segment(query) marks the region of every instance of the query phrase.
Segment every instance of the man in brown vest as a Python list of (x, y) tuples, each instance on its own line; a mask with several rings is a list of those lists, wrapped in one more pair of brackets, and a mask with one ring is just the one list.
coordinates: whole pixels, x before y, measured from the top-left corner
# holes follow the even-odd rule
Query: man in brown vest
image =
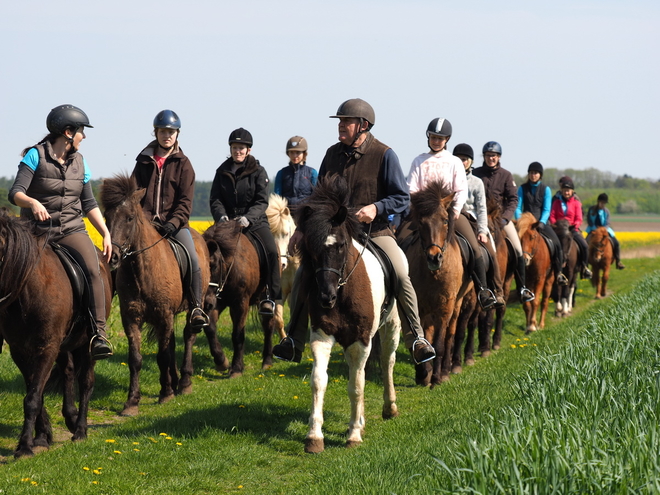
[[(364, 224), (374, 242), (385, 251), (391, 260), (399, 282), (399, 288), (396, 296), (401, 318), (406, 347), (411, 350), (414, 361), (419, 364), (435, 358), (435, 351), (426, 339), (419, 320), (416, 294), (409, 278), (405, 256), (397, 244), (388, 222), (388, 215), (402, 213), (407, 208), (410, 198), (406, 181), (397, 156), (393, 150), (376, 139), (370, 131), (375, 122), (375, 114), (371, 105), (360, 99), (350, 99), (341, 104), (335, 115), (329, 118), (339, 118), (338, 128), (339, 142), (328, 149), (319, 170), (319, 180), (326, 175), (340, 174), (347, 180), (350, 191), (349, 203), (353, 207), (360, 208), (356, 214), (359, 221)], [(299, 304), (294, 282), (292, 297), (292, 316), (287, 337), (272, 349), (275, 357), (285, 360), (299, 362), (304, 348), (307, 325), (306, 311)]]

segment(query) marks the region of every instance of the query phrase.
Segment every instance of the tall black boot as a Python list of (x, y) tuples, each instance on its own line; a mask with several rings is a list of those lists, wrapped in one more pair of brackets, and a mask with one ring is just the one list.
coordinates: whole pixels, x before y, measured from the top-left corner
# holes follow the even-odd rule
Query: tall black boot
[(523, 256), (517, 257), (517, 266), (515, 272), (517, 276), (516, 281), (519, 291), (521, 302), (529, 302), (534, 301), (535, 297), (534, 293), (525, 286), (525, 280), (526, 276), (525, 269), (525, 260)]
[(485, 267), (483, 258), (475, 258), (474, 271), (473, 269), (472, 278), (475, 285), (475, 289), (477, 293), (477, 298), (480, 305), (483, 310), (487, 310), (495, 306), (497, 301), (492, 291), (487, 287), (485, 283), (487, 280)]
[(105, 331), (105, 327), (96, 324), (92, 322), (93, 329), (93, 334), (90, 340), (90, 352), (94, 360), (100, 360), (110, 358), (113, 354), (112, 346), (108, 339)]
[(552, 262), (553, 266), (553, 270), (555, 274), (555, 279), (558, 285), (564, 286), (568, 285), (568, 280), (566, 276), (563, 272), (563, 263), (555, 253)]
[(616, 268), (620, 270), (625, 269), (625, 265), (621, 262), (620, 247), (620, 245), (618, 241), (615, 237), (610, 237), (613, 247), (613, 253), (616, 263)]
[(193, 308), (190, 313), (190, 322), (192, 333), (200, 333), (204, 328), (209, 326), (210, 320), (207, 314), (203, 310), (201, 306), (202, 300), (201, 275), (201, 270), (198, 270), (192, 273), (192, 278), (190, 290), (191, 292), (191, 301)]

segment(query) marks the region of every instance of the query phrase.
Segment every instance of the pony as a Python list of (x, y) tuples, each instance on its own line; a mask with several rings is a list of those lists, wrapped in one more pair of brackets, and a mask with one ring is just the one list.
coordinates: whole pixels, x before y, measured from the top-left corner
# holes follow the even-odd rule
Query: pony
[[(525, 283), (534, 293), (536, 297), (533, 301), (522, 303), (526, 316), (526, 334), (545, 327), (545, 321), (553, 282), (555, 277), (552, 268), (550, 251), (546, 242), (538, 230), (538, 222), (532, 213), (526, 212), (518, 219), (516, 227), (520, 238), (526, 265), (526, 279)], [(537, 324), (536, 314), (540, 305), (541, 311), (540, 320)], [(543, 295), (539, 303), (539, 294)]]
[(274, 193), (269, 196), (269, 204), (266, 212), (271, 232), (272, 233), (279, 252), (281, 262), (280, 266), (282, 297), (282, 304), (277, 303), (276, 312), (278, 317), (276, 321), (277, 325), (277, 330), (281, 338), (285, 338), (286, 334), (283, 323), (283, 306), (287, 300), (292, 290), (295, 274), (300, 264), (300, 256), (296, 254), (292, 255), (289, 254), (289, 242), (295, 231), (296, 225), (289, 209), (287, 199)]
[(411, 281), (417, 292), (420, 321), (425, 333), (425, 337), (433, 346), (436, 352), (436, 358), (431, 362), (416, 365), (416, 382), (421, 385), (435, 385), (449, 380), (449, 376), (452, 366), (452, 357), (455, 333), (463, 299), (467, 292), (474, 289), (470, 275), (464, 267), (461, 251), (454, 232), (455, 219), (452, 210), (454, 194), (444, 195), (441, 183), (431, 182), (426, 188), (411, 195), (411, 222), (417, 232), (410, 244), (405, 242), (405, 237), (399, 240), (405, 246), (404, 251), (408, 260)]
[(610, 267), (614, 260), (612, 243), (609, 237), (609, 234), (606, 227), (598, 227), (589, 234), (588, 245), (588, 259), (593, 268), (591, 282), (592, 286), (596, 288), (595, 298), (600, 299), (606, 297), (607, 293), (607, 283), (609, 279)]
[[(233, 356), (230, 368), (230, 378), (240, 377), (244, 371), (245, 326), (251, 305), (257, 304), (265, 287), (266, 281), (265, 275), (262, 276), (258, 253), (252, 242), (242, 231), (241, 225), (234, 220), (213, 224), (203, 235), (209, 254), (210, 277), (211, 283), (205, 298), (205, 308), (210, 318), (210, 327), (215, 329), (220, 315), (225, 309), (229, 308), (232, 324), (232, 334)], [(284, 328), (281, 312), (276, 311), (275, 315), (259, 314), (264, 335), (264, 343), (262, 355), (262, 369), (269, 369), (272, 365), (272, 337), (275, 330)], [(222, 355), (225, 360), (224, 353), (221, 348)]]
[(301, 237), (300, 243), (302, 276), (299, 295), (307, 300), (311, 325), (310, 346), (314, 360), (311, 377), (312, 405), (308, 431), (305, 441), (305, 452), (316, 453), (324, 451), (323, 422), (323, 403), (328, 381), (327, 370), (333, 344), (337, 341), (343, 348), (349, 371), (348, 392), (351, 404), (351, 412), (346, 447), (361, 445), (365, 425), (364, 408), (365, 367), (372, 345), (372, 339), (378, 330), (381, 343), (381, 368), (384, 387), (382, 417), (387, 420), (398, 415), (393, 378), (393, 370), (401, 325), (396, 308), (382, 314), (381, 308), (387, 297), (383, 271), (375, 256), (358, 241), (362, 231), (354, 210), (348, 208), (349, 189), (344, 178), (333, 174), (320, 181), (307, 201), (296, 210), (295, 217)]
[(560, 317), (565, 317), (571, 315), (573, 307), (576, 288), (578, 271), (576, 269), (579, 257), (579, 248), (572, 235), (569, 229), (569, 223), (565, 218), (557, 221), (553, 227), (561, 244), (565, 260), (565, 266), (563, 271), (568, 280), (568, 284), (563, 286), (555, 283), (554, 289), (557, 291), (555, 316)]
[[(26, 385), (23, 426), (14, 457), (34, 456), (34, 447), (48, 448), (53, 442), (52, 426), (44, 404), (44, 390), (55, 362), (64, 374), (64, 392), (62, 412), (73, 441), (86, 439), (88, 406), (95, 380), (94, 369), (95, 362), (88, 351), (92, 324), (87, 308), (79, 307), (69, 278), (58, 256), (48, 244), (32, 235), (27, 223), (3, 211), (0, 216), (0, 352), (3, 339), (8, 343), (12, 358), (22, 374)], [(108, 266), (99, 254), (99, 261), (105, 289), (106, 318), (110, 312), (112, 297), (112, 282)], [(77, 377), (78, 383), (79, 409), (75, 404), (75, 383)]]
[[(190, 289), (184, 285), (175, 254), (170, 244), (157, 230), (144, 213), (140, 203), (147, 189), (138, 189), (134, 179), (124, 173), (104, 180), (101, 186), (100, 196), (105, 212), (106, 223), (113, 239), (111, 266), (116, 270), (115, 281), (123, 326), (129, 344), (128, 357), (130, 380), (127, 400), (120, 415), (125, 416), (137, 416), (141, 396), (139, 384), (139, 377), (142, 366), (141, 345), (141, 331), (145, 323), (150, 326), (150, 336), (155, 336), (158, 342), (157, 360), (160, 372), (160, 390), (158, 402), (162, 404), (171, 400), (176, 393), (187, 394), (192, 392), (192, 348), (196, 337), (188, 322), (183, 330), (185, 347), (180, 381), (175, 354), (174, 318), (179, 312), (190, 311), (187, 295)], [(201, 270), (202, 287), (207, 287), (210, 278), (207, 248), (199, 233), (191, 229)], [(217, 369), (222, 369), (223, 364), (216, 333), (209, 327), (205, 331)]]

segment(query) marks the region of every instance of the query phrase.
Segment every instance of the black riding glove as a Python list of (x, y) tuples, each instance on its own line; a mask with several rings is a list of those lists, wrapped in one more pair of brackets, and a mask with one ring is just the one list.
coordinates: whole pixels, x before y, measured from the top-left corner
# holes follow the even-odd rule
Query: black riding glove
[(170, 222), (166, 222), (161, 228), (164, 237), (170, 237), (175, 234), (178, 229), (177, 229), (175, 225)]

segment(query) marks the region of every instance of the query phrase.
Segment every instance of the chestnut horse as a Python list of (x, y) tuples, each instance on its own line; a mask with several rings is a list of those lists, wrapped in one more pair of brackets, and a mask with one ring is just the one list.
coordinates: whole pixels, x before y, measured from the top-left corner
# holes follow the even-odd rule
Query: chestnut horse
[[(94, 362), (89, 352), (91, 321), (88, 308), (79, 307), (69, 278), (58, 256), (51, 247), (31, 234), (27, 223), (2, 211), (0, 215), (0, 305), (0, 351), (3, 339), (8, 343), (12, 357), (24, 378), (27, 392), (24, 401), (24, 422), (14, 457), (33, 456), (35, 447), (49, 447), (53, 440), (51, 423), (44, 404), (44, 388), (56, 360), (64, 375), (64, 395), (62, 413), (74, 441), (86, 439), (88, 406), (94, 384)], [(112, 298), (112, 282), (107, 264), (98, 255), (105, 288), (106, 318), (110, 311)], [(79, 410), (75, 404), (75, 381), (77, 377), (78, 382)]]
[(609, 237), (609, 234), (606, 227), (598, 227), (589, 234), (588, 245), (588, 256), (589, 262), (592, 266), (592, 276), (591, 280), (592, 286), (596, 288), (596, 293), (595, 298), (600, 299), (606, 297), (607, 293), (607, 283), (609, 279), (610, 267), (614, 260), (612, 243)]
[[(140, 202), (147, 189), (138, 189), (134, 179), (126, 175), (118, 175), (104, 180), (101, 187), (101, 200), (105, 210), (105, 218), (113, 240), (113, 252), (110, 265), (116, 268), (116, 291), (119, 299), (122, 321), (129, 345), (128, 356), (130, 376), (128, 398), (120, 415), (137, 416), (141, 396), (139, 384), (139, 377), (142, 366), (141, 343), (141, 330), (145, 323), (151, 326), (150, 333), (158, 339), (157, 360), (160, 372), (160, 384), (159, 403), (165, 403), (172, 399), (175, 393), (191, 393), (192, 359), (192, 346), (196, 337), (189, 324), (185, 324), (184, 333), (185, 348), (180, 382), (175, 357), (174, 318), (177, 313), (190, 310), (187, 295), (190, 289), (184, 286), (176, 258), (170, 243), (160, 234), (144, 213)], [(200, 234), (191, 229), (201, 270), (202, 288), (209, 284), (208, 252)], [(207, 328), (205, 332), (217, 367), (223, 366), (218, 350), (219, 345), (215, 332)]]
[(372, 339), (378, 330), (381, 344), (381, 367), (384, 390), (383, 419), (398, 416), (393, 378), (395, 352), (399, 341), (400, 323), (396, 308), (383, 315), (380, 310), (387, 297), (382, 267), (373, 254), (357, 241), (362, 231), (353, 211), (347, 207), (348, 189), (346, 181), (340, 176), (334, 175), (321, 180), (308, 200), (295, 211), (297, 227), (302, 234), (300, 245), (302, 260), (302, 275), (299, 296), (307, 298), (312, 329), (310, 346), (314, 359), (311, 378), (312, 408), (305, 444), (305, 452), (316, 453), (324, 450), (323, 423), (323, 403), (328, 381), (327, 370), (333, 344), (337, 342), (342, 346), (349, 370), (348, 392), (351, 404), (351, 414), (346, 445), (350, 447), (361, 444), (365, 425), (364, 406), (365, 367), (372, 345)]
[(409, 270), (411, 281), (417, 292), (420, 321), (425, 333), (425, 337), (433, 346), (436, 352), (436, 358), (431, 362), (416, 365), (416, 383), (423, 385), (435, 385), (449, 380), (449, 375), (452, 368), (452, 357), (455, 333), (463, 299), (467, 292), (474, 290), (470, 275), (464, 268), (461, 251), (454, 233), (454, 216), (452, 210), (453, 194), (444, 195), (441, 183), (432, 182), (426, 188), (411, 195), (411, 220), (417, 231), (412, 243), (406, 245), (404, 238), (399, 241), (406, 246), (404, 250), (409, 262)]
[(569, 223), (565, 218), (557, 221), (553, 227), (561, 244), (564, 255), (565, 265), (563, 272), (568, 280), (568, 284), (563, 286), (556, 283), (554, 288), (557, 292), (556, 303), (555, 316), (560, 317), (570, 316), (572, 314), (573, 304), (577, 283), (577, 276), (578, 274), (577, 265), (579, 257), (579, 248), (572, 235), (569, 229), (570, 227)]
[[(243, 375), (244, 368), (245, 326), (251, 305), (257, 304), (260, 300), (266, 284), (265, 276), (262, 276), (258, 254), (253, 244), (242, 231), (242, 227), (236, 220), (213, 224), (203, 235), (208, 248), (211, 274), (211, 282), (205, 298), (205, 306), (210, 318), (210, 327), (215, 329), (221, 313), (228, 307), (232, 321), (232, 334), (233, 356), (230, 369), (230, 379)], [(262, 356), (262, 370), (272, 367), (272, 336), (276, 328), (283, 328), (282, 317), (276, 313), (275, 315), (259, 315), (264, 335), (264, 344)]]
[[(555, 277), (552, 268), (550, 251), (544, 238), (538, 230), (538, 222), (532, 213), (524, 212), (517, 222), (517, 230), (520, 238), (526, 265), (526, 286), (536, 294), (534, 301), (522, 303), (526, 316), (526, 332), (529, 333), (545, 327), (545, 321), (553, 282)], [(540, 306), (541, 312), (540, 322), (537, 324), (536, 314)], [(542, 298), (538, 300), (541, 293)]]
[(278, 317), (276, 321), (277, 330), (281, 338), (285, 338), (286, 334), (283, 323), (283, 306), (292, 291), (294, 276), (300, 264), (300, 259), (299, 255), (290, 255), (288, 251), (289, 246), (289, 242), (296, 228), (295, 222), (288, 207), (288, 203), (286, 199), (276, 194), (271, 194), (269, 198), (269, 204), (266, 212), (271, 232), (273, 236), (280, 255), (281, 264), (280, 264), (282, 299), (282, 304), (277, 304), (276, 310)]

